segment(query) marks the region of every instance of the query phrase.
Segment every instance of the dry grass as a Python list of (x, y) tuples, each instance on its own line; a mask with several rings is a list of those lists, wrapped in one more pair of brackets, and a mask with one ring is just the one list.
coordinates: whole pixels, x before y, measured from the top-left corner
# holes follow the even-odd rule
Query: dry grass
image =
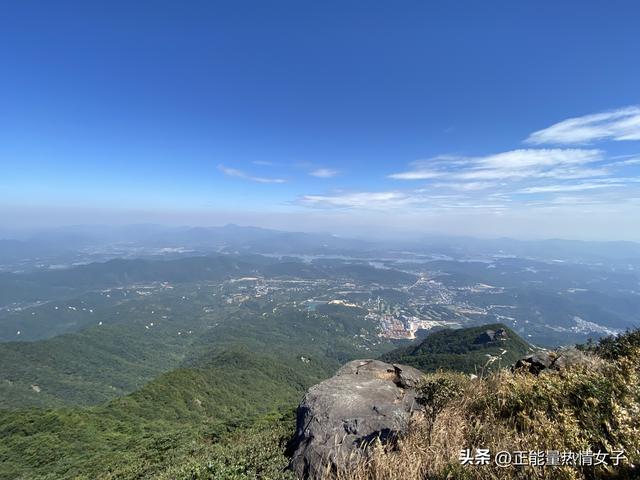
[[(431, 426), (428, 414), (414, 418), (407, 434), (392, 447), (378, 444), (371, 446), (367, 457), (336, 476), (341, 480), (487, 479), (512, 479), (589, 480), (599, 478), (640, 478), (639, 470), (629, 465), (640, 463), (640, 348), (634, 348), (630, 355), (607, 361), (595, 359), (587, 365), (574, 367), (559, 373), (538, 376), (502, 371), (474, 380), (458, 374), (440, 373), (430, 376), (428, 382), (442, 376), (457, 384), (462, 393), (453, 397), (437, 415)], [(495, 465), (461, 465), (459, 458), (461, 449), (487, 448), (493, 453), (501, 451), (571, 451), (624, 449), (629, 460), (625, 467), (551, 467), (529, 466), (501, 468)]]

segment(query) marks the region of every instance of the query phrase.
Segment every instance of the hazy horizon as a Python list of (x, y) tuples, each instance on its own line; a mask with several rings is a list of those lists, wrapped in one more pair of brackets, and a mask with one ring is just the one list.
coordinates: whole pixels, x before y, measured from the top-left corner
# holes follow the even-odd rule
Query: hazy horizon
[(360, 229), (351, 233), (330, 230), (319, 228), (313, 229), (281, 227), (277, 225), (270, 226), (230, 221), (230, 222), (201, 224), (143, 222), (133, 223), (89, 223), (45, 225), (41, 224), (20, 226), (11, 228), (4, 226), (0, 227), (0, 240), (29, 240), (48, 233), (78, 233), (95, 234), (106, 229), (140, 230), (166, 229), (168, 233), (175, 230), (206, 229), (213, 229), (230, 227), (247, 228), (253, 228), (290, 233), (329, 235), (344, 239), (363, 240), (371, 242), (392, 242), (407, 243), (430, 239), (447, 239), (492, 240), (512, 240), (525, 242), (548, 241), (564, 241), (613, 243), (618, 242), (628, 242), (640, 244), (640, 241), (632, 239), (609, 239), (542, 236), (538, 237), (526, 237), (514, 235), (477, 235), (469, 234), (466, 230), (459, 233), (430, 231), (383, 232), (379, 230), (373, 230), (368, 233)]

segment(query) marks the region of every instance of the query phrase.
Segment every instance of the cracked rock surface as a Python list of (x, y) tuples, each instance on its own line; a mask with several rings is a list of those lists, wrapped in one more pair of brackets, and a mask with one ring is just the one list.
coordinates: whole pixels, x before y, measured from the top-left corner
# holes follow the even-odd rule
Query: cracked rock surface
[(292, 453), (291, 467), (299, 478), (310, 479), (327, 478), (327, 469), (344, 468), (367, 452), (365, 446), (378, 438), (384, 442), (392, 441), (400, 433), (404, 432), (413, 413), (421, 410), (415, 399), (415, 385), (425, 375), (413, 367), (386, 363), (376, 360), (356, 360), (346, 364), (331, 378), (311, 388), (298, 407), (296, 433), (290, 444)]

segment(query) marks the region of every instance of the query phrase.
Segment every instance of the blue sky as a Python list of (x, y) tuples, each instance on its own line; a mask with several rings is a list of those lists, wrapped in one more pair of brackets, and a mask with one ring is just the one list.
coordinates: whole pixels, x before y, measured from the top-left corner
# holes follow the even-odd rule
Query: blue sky
[(633, 1), (589, 2), (525, 1), (387, 2), (205, 2), (21, 2), (0, 6), (0, 222), (6, 226), (148, 222), (207, 225), (231, 222), (289, 229), (332, 231), (351, 235), (441, 233), (493, 236), (640, 239), (640, 28), (640, 5)]

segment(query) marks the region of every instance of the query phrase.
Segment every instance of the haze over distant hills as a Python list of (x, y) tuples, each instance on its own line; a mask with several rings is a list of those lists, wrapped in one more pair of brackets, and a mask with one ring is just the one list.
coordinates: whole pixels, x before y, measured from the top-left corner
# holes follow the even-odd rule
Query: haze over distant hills
[(640, 263), (640, 243), (628, 242), (602, 242), (554, 239), (534, 241), (515, 240), (507, 238), (483, 239), (468, 237), (448, 237), (435, 235), (421, 238), (408, 238), (393, 240), (374, 238), (350, 238), (328, 234), (280, 231), (254, 227), (231, 225), (216, 227), (173, 227), (157, 225), (130, 225), (121, 227), (101, 226), (76, 226), (7, 232), (0, 236), (0, 270), (20, 270), (38, 268), (59, 268), (75, 264), (121, 257), (164, 256), (169, 258), (187, 254), (191, 255), (215, 252), (240, 253), (318, 255), (347, 255), (357, 257), (383, 256), (391, 254), (410, 258), (420, 255), (450, 257), (456, 259), (468, 259), (497, 256), (514, 256), (549, 261), (554, 260), (639, 267)]
[[(95, 291), (156, 283), (223, 282), (238, 276), (299, 279), (314, 282), (345, 282), (349, 286), (336, 298), (362, 305), (380, 296), (385, 306), (379, 310), (367, 305), (370, 314), (400, 336), (444, 322), (462, 326), (503, 321), (529, 340), (544, 344), (604, 335), (640, 324), (640, 244), (625, 242), (585, 242), (564, 240), (530, 241), (438, 237), (401, 243), (342, 238), (327, 234), (311, 234), (234, 226), (200, 228), (136, 225), (117, 228), (80, 226), (35, 232), (21, 238), (0, 240), (4, 271), (0, 271), (0, 333), (7, 340), (33, 339), (75, 330), (89, 322), (89, 317), (50, 312), (51, 301), (66, 302)], [(393, 284), (395, 289), (376, 294), (358, 292), (357, 284), (370, 281), (384, 289)], [(50, 320), (43, 324), (38, 315), (43, 308)]]
[[(506, 321), (522, 335), (529, 334), (539, 342), (557, 342), (567, 333), (580, 336), (601, 335), (636, 325), (640, 308), (640, 244), (628, 242), (584, 242), (561, 240), (527, 242), (508, 239), (434, 238), (404, 244), (346, 239), (330, 235), (287, 232), (231, 225), (207, 228), (182, 228), (140, 225), (111, 229), (104, 227), (73, 227), (33, 233), (28, 238), (0, 240), (11, 248), (2, 249), (5, 271), (0, 273), (0, 315), (7, 317), (0, 327), (6, 339), (38, 338), (33, 329), (18, 327), (38, 322), (30, 308), (46, 308), (42, 304), (53, 300), (64, 301), (97, 290), (157, 282), (186, 282), (221, 281), (241, 275), (265, 278), (297, 278), (316, 281), (366, 281), (406, 279), (410, 284), (420, 279), (413, 290), (389, 292), (382, 297), (393, 308), (411, 307), (407, 312), (394, 314), (409, 329), (409, 318), (419, 318), (420, 322), (448, 320), (462, 324)], [(85, 320), (66, 319), (35, 330), (62, 333), (83, 324)], [(345, 298), (361, 301), (360, 294), (350, 293)]]

